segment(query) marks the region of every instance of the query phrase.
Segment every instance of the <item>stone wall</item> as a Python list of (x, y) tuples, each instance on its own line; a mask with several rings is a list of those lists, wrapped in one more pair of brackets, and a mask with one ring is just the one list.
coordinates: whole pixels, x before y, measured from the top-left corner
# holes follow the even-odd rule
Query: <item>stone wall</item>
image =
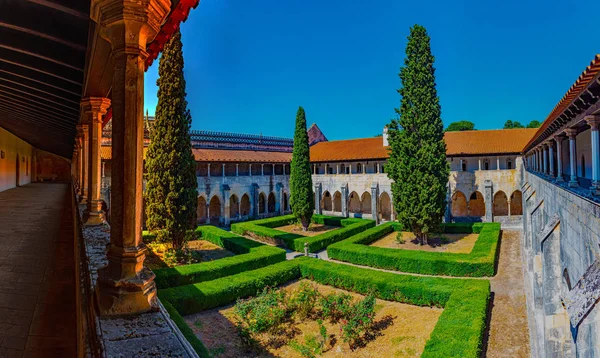
[[(578, 294), (582, 282), (589, 281), (594, 271), (589, 269), (600, 259), (600, 205), (532, 173), (523, 173), (524, 180), (523, 191), (523, 224), (524, 232), (522, 245), (531, 339), (532, 356), (560, 357), (567, 356), (585, 357), (600, 356), (600, 308), (595, 301)], [(591, 296), (598, 298), (599, 292), (590, 292)], [(569, 315), (567, 309), (578, 313)]]
[(0, 127), (0, 191), (2, 191), (16, 187), (18, 185), (24, 185), (32, 182), (32, 172), (34, 156), (34, 148), (29, 144), (23, 140), (4, 129)]

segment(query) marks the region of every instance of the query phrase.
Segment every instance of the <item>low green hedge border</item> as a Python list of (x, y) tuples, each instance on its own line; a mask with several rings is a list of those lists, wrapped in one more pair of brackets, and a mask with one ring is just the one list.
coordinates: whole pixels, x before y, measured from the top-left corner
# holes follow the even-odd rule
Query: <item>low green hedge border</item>
[(276, 227), (287, 225), (298, 220), (292, 215), (286, 215), (277, 217), (232, 224), (230, 229), (237, 234), (244, 235), (249, 233), (260, 237), (271, 238), (283, 242), (285, 246), (296, 251), (303, 252), (305, 242), (308, 243), (308, 248), (309, 252), (315, 252), (323, 249), (331, 244), (342, 240), (375, 226), (375, 221), (362, 219), (350, 218), (345, 218), (321, 215), (313, 215), (312, 220), (313, 223), (335, 226), (339, 226), (341, 228), (310, 237), (281, 231), (276, 229)]
[(186, 340), (190, 343), (192, 347), (200, 357), (209, 357), (211, 356), (209, 352), (202, 342), (197, 337), (191, 328), (187, 324), (183, 318), (175, 308), (167, 301), (162, 301), (162, 303), (168, 313), (170, 317), (182, 333)]
[(400, 231), (401, 227), (396, 223), (387, 223), (382, 225), (369, 229), (347, 239), (329, 246), (327, 250), (329, 258), (361, 265), (404, 272), (432, 275), (440, 275), (460, 277), (474, 277), (495, 276), (497, 249), (500, 233), (500, 223), (453, 224), (445, 225), (445, 233), (479, 233), (478, 238), (471, 252), (467, 254), (419, 251), (366, 246), (372, 242), (394, 231)]
[(289, 261), (215, 280), (158, 291), (162, 302), (168, 302), (181, 314), (190, 314), (232, 303), (237, 299), (254, 295), (266, 286), (276, 286), (303, 277), (324, 284), (363, 294), (375, 288), (375, 293), (378, 298), (423, 306), (435, 306), (445, 308), (426, 344), (422, 357), (480, 357), (490, 292), (489, 281), (416, 276), (388, 273), (303, 257)]
[(233, 252), (236, 256), (228, 257), (213, 261), (153, 270), (156, 276), (155, 281), (159, 288), (167, 288), (212, 280), (242, 272), (256, 269), (277, 263), (286, 260), (285, 250), (253, 241), (239, 236), (213, 226), (201, 226), (196, 229), (198, 237)]

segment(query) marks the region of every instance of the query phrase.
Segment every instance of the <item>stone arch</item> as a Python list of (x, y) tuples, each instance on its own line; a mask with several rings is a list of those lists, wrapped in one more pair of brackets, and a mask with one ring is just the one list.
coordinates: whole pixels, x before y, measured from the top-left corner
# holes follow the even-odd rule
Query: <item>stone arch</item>
[(270, 194), (269, 192), (268, 199), (267, 208), (269, 213), (273, 213), (275, 212), (276, 204), (275, 194), (272, 192)]
[(391, 205), (391, 200), (389, 194), (386, 192), (384, 192), (380, 194), (379, 206), (380, 206), (379, 213), (382, 220), (391, 221), (391, 214), (392, 210)]
[(218, 225), (220, 221), (221, 213), (221, 202), (220, 198), (216, 195), (214, 195), (211, 199), (209, 203), (209, 208), (208, 212), (209, 218), (209, 222), (213, 225)]
[(234, 219), (238, 217), (239, 213), (239, 202), (238, 197), (234, 194), (233, 193), (230, 197), (230, 210), (229, 208), (230, 214), (230, 219)]
[(336, 191), (333, 196), (333, 206), (332, 208), (334, 212), (341, 212), (342, 210), (342, 202), (341, 193), (338, 191)]
[(246, 216), (250, 215), (251, 209), (250, 200), (248, 194), (244, 194), (241, 199), (240, 204), (240, 215), (242, 216)]
[(493, 209), (492, 214), (495, 216), (504, 216), (508, 215), (508, 202), (506, 194), (502, 191), (499, 191), (494, 194), (493, 201)]
[(197, 208), (197, 222), (200, 223), (205, 223), (206, 221), (206, 204), (207, 206), (206, 200), (203, 196), (199, 196), (201, 197), (198, 197)]
[(332, 211), (332, 199), (331, 194), (327, 191), (326, 190), (323, 194), (323, 197), (321, 201), (321, 209), (325, 211)]
[(372, 213), (371, 202), (371, 195), (369, 192), (365, 192), (362, 194), (361, 201), (361, 207), (362, 211), (360, 211), (364, 214), (370, 214)]
[(348, 202), (349, 202), (348, 207), (348, 211), (354, 213), (361, 213), (361, 203), (359, 195), (355, 192), (354, 191), (350, 193), (350, 194)]
[(521, 191), (517, 190), (511, 194), (510, 203), (510, 214), (513, 215), (521, 215), (523, 214), (522, 205), (522, 195)]
[(452, 197), (451, 208), (451, 212), (453, 217), (464, 217), (469, 216), (466, 196), (460, 191), (455, 191)]
[(469, 216), (476, 217), (481, 217), (485, 216), (485, 203), (483, 195), (478, 191), (474, 191), (470, 196), (468, 204), (468, 208)]
[(264, 214), (266, 211), (266, 200), (265, 195), (262, 191), (259, 195), (258, 200), (258, 213), (260, 214)]

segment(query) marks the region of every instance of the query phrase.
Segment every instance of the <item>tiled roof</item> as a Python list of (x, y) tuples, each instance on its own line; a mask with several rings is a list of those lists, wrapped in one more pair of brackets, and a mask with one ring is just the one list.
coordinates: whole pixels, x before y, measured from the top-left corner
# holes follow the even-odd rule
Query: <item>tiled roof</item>
[(266, 163), (291, 163), (292, 153), (282, 152), (255, 151), (247, 150), (234, 150), (214, 149), (194, 148), (193, 151), (196, 161), (202, 161), (207, 162), (211, 161), (218, 162), (233, 162)]
[(597, 54), (591, 62), (577, 79), (567, 92), (554, 108), (545, 120), (533, 138), (526, 144), (526, 148), (529, 148), (538, 137), (543, 134), (562, 113), (584, 92), (593, 81), (600, 71), (600, 54)]
[(508, 154), (521, 153), (525, 146), (538, 130), (535, 128), (525, 128), (521, 129), (482, 130), (469, 131), (446, 132), (444, 136), (446, 143), (448, 156), (469, 155), (504, 154)]
[(383, 159), (388, 157), (387, 147), (383, 146), (383, 137), (372, 137), (370, 138), (330, 141), (317, 143), (310, 148), (310, 158), (311, 162), (340, 161), (364, 160), (371, 159)]
[[(525, 145), (534, 135), (537, 129), (507, 129), (505, 130), (485, 130), (454, 132), (447, 132), (444, 137), (446, 142), (448, 156), (471, 155), (510, 154), (521, 153)], [(310, 152), (311, 162), (342, 161), (384, 159), (389, 157), (387, 147), (383, 146), (382, 137), (368, 138), (323, 142), (313, 145)]]

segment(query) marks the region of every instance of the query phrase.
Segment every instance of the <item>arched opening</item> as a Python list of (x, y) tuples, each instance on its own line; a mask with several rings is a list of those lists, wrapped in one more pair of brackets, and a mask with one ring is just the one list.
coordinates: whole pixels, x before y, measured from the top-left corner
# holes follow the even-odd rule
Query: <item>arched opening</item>
[(197, 222), (200, 223), (205, 223), (206, 221), (206, 200), (204, 197), (200, 196), (199, 198), (198, 196), (197, 213)]
[(383, 192), (380, 196), (380, 200), (379, 204), (380, 208), (379, 210), (381, 219), (383, 220), (390, 221), (391, 219), (391, 200), (389, 195), (385, 192)]
[(461, 191), (456, 191), (452, 196), (451, 208), (451, 212), (453, 217), (465, 217), (469, 216), (466, 197)]
[(585, 157), (583, 154), (581, 157), (581, 177), (584, 178), (586, 177), (586, 172)]
[(498, 191), (494, 196), (493, 201), (493, 210), (492, 212), (494, 216), (504, 216), (508, 215), (508, 205), (507, 198), (506, 194), (502, 191)]
[(239, 203), (238, 199), (236, 195), (231, 195), (230, 198), (230, 210), (229, 208), (230, 214), (230, 219), (234, 219), (238, 218), (239, 212)]
[(326, 190), (321, 201), (321, 209), (324, 211), (331, 211), (332, 209), (332, 199), (330, 193), (327, 191)]
[(261, 192), (259, 195), (258, 202), (258, 206), (259, 214), (264, 214), (266, 211), (266, 203), (265, 194)]
[(287, 192), (286, 194), (284, 191), (283, 196), (283, 208), (284, 212), (287, 211), (289, 211), (288, 198)]
[(272, 191), (268, 196), (268, 211), (269, 213), (273, 213), (275, 212), (276, 204), (275, 195)]
[(367, 192), (364, 192), (361, 199), (361, 203), (362, 213), (365, 214), (370, 214), (372, 213), (371, 202), (371, 194)]
[(251, 207), (249, 197), (247, 194), (244, 194), (241, 199), (240, 204), (240, 215), (243, 216), (241, 217), (250, 215), (250, 211)]
[(336, 212), (341, 212), (342, 210), (342, 206), (341, 193), (338, 191), (337, 190), (334, 194), (333, 199), (333, 211)]
[(211, 198), (211, 199), (209, 203), (209, 220), (210, 224), (214, 225), (218, 225), (220, 221), (221, 213), (221, 205), (220, 200), (216, 195)]
[(351, 192), (349, 199), (349, 203), (348, 208), (349, 212), (356, 213), (361, 213), (361, 204), (360, 199), (357, 193), (355, 192)]
[(480, 192), (476, 191), (471, 194), (468, 205), (469, 216), (476, 217), (481, 217), (485, 216), (485, 204), (483, 196)]
[(489, 159), (484, 159), (483, 166), (483, 170), (489, 170), (490, 168), (490, 164)]
[(357, 173), (362, 173), (362, 165), (363, 164), (359, 163), (357, 165)]
[[(337, 174), (346, 174), (346, 166), (343, 164), (341, 164), (339, 168), (340, 168), (340, 172)], [(335, 195), (334, 196), (335, 198)]]
[(513, 169), (513, 164), (511, 159), (507, 159), (507, 169)]
[(510, 214), (513, 215), (522, 215), (522, 195), (521, 191), (517, 190), (511, 194), (510, 205)]

